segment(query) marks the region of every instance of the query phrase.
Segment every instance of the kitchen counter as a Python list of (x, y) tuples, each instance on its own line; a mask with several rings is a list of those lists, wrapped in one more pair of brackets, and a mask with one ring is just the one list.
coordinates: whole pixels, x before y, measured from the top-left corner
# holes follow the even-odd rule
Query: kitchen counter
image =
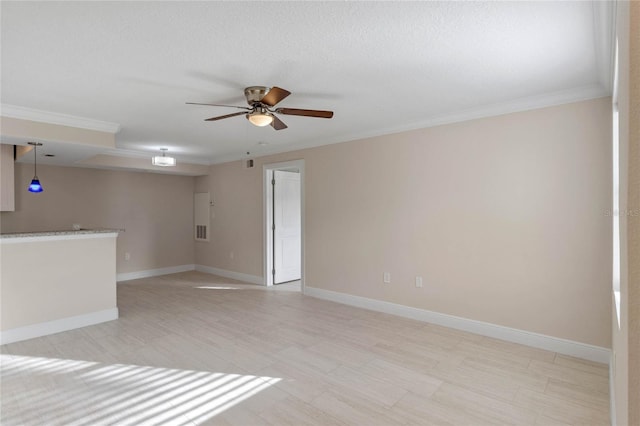
[(0, 294), (0, 345), (60, 332), (117, 319), (118, 315), (116, 292), (116, 242), (120, 229), (81, 229), (40, 232), (27, 232), (0, 234)]
[(42, 231), (28, 232), (4, 233), (0, 234), (0, 240), (29, 238), (50, 237), (71, 237), (87, 235), (120, 233), (125, 231), (123, 229), (94, 228), (92, 229), (68, 230)]

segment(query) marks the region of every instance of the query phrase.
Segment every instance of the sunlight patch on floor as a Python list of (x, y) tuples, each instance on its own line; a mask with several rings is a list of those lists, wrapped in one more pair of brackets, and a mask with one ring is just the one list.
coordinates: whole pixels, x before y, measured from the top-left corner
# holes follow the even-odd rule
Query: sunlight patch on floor
[(124, 425), (156, 424), (169, 425), (188, 425), (201, 423), (268, 388), (281, 380), (279, 378), (119, 364), (106, 364), (95, 362), (2, 354), (0, 358), (0, 369), (2, 381), (2, 425), (9, 425), (46, 423), (88, 425), (117, 423)]

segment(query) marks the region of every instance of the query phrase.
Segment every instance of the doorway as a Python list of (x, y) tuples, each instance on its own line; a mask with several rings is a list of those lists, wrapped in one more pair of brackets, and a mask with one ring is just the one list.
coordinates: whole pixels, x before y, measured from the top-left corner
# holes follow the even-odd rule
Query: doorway
[(264, 193), (264, 239), (265, 243), (264, 252), (264, 281), (266, 286), (300, 281), (300, 289), (304, 290), (304, 159), (280, 163), (263, 165)]

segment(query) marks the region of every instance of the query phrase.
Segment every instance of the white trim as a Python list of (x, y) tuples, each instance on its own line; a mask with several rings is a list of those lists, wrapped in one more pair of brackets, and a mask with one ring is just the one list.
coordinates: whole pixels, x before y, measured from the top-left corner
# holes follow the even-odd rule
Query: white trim
[(286, 170), (297, 169), (300, 175), (300, 195), (301, 235), (301, 290), (304, 291), (305, 281), (305, 159), (299, 159), (283, 162), (263, 164), (263, 225), (264, 257), (263, 262), (264, 268), (263, 272), (264, 278), (263, 285), (268, 286), (273, 286), (273, 276), (271, 272), (273, 269), (273, 236), (271, 230), (271, 224), (273, 223), (272, 210), (273, 197), (271, 181), (274, 170)]
[(616, 406), (614, 373), (615, 375), (615, 361), (613, 351), (610, 358), (609, 367), (609, 382), (610, 404), (610, 421), (612, 426), (617, 426)]
[(395, 315), (416, 320), (440, 325), (473, 333), (555, 352), (588, 360), (603, 363), (609, 363), (611, 351), (609, 349), (573, 341), (493, 324), (440, 313), (388, 302), (316, 288), (306, 287), (304, 291), (305, 295), (366, 309)]
[(114, 238), (118, 236), (118, 232), (99, 232), (97, 233), (64, 234), (62, 234), (31, 236), (26, 236), (4, 237), (0, 238), (0, 244), (9, 244), (21, 243), (42, 242), (68, 240), (94, 239), (99, 238)]
[(473, 120), (545, 108), (609, 96), (611, 94), (598, 84), (583, 87), (517, 99), (511, 101), (485, 105), (478, 107), (457, 112), (441, 114), (429, 117), (425, 120), (403, 126), (391, 127), (386, 130), (368, 134), (364, 133), (360, 138), (379, 136), (385, 134), (396, 133)]
[(0, 345), (12, 343), (48, 335), (71, 330), (117, 319), (119, 318), (118, 307), (85, 314), (41, 323), (40, 323), (8, 330), (0, 332)]
[(8, 104), (2, 104), (0, 114), (5, 117), (20, 119), (72, 127), (115, 134), (119, 132), (121, 126), (120, 124), (64, 114), (57, 113)]
[[(355, 132), (328, 138), (303, 140), (290, 144), (274, 146), (270, 146), (267, 151), (260, 155), (262, 157), (287, 152), (352, 141), (416, 130), (429, 128), (437, 126), (527, 111), (606, 97), (611, 95), (610, 91), (597, 82), (596, 84), (539, 95), (535, 95), (509, 101), (485, 105), (474, 108), (431, 116), (416, 122), (361, 132)], [(219, 164), (238, 160), (243, 157), (238, 154), (232, 154), (216, 157), (210, 164)]]
[(170, 267), (148, 270), (134, 271), (136, 272), (121, 273), (117, 274), (116, 281), (119, 282), (137, 279), (171, 274), (195, 270), (196, 266), (193, 264), (188, 264), (186, 265), (181, 265)]
[(259, 285), (264, 285), (263, 277), (248, 274), (232, 271), (222, 269), (203, 265), (195, 265), (195, 270), (198, 271), (236, 280)]
[(263, 240), (264, 248), (263, 253), (264, 257), (263, 262), (264, 267), (263, 274), (265, 286), (273, 286), (273, 233), (270, 224), (273, 224), (273, 209), (272, 205), (273, 201), (273, 187), (270, 183), (274, 175), (273, 170), (265, 165), (263, 165)]

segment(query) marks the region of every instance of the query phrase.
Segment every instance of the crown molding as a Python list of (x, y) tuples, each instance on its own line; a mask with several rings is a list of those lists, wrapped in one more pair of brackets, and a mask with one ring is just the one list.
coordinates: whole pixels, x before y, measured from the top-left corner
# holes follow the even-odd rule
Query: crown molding
[(110, 133), (114, 134), (118, 133), (121, 128), (120, 124), (64, 114), (57, 113), (8, 104), (1, 104), (0, 109), (0, 115), (4, 117), (27, 120), (45, 123), (65, 126), (97, 131)]
[(586, 86), (526, 97), (505, 102), (490, 104), (457, 112), (441, 114), (430, 117), (423, 121), (394, 128), (388, 128), (386, 132), (373, 136), (431, 127), (509, 114), (539, 109), (605, 97), (611, 94), (599, 83)]
[[(610, 91), (598, 83), (581, 87), (522, 98), (506, 102), (485, 105), (475, 108), (432, 116), (420, 121), (393, 127), (379, 128), (374, 131), (359, 132), (342, 135), (337, 137), (319, 140), (314, 139), (291, 145), (282, 146), (254, 155), (254, 158), (345, 142), (359, 140), (403, 132), (468, 121), (555, 106), (605, 97), (611, 95)], [(240, 154), (234, 154), (217, 157), (210, 164), (219, 164), (243, 159), (247, 157)]]

